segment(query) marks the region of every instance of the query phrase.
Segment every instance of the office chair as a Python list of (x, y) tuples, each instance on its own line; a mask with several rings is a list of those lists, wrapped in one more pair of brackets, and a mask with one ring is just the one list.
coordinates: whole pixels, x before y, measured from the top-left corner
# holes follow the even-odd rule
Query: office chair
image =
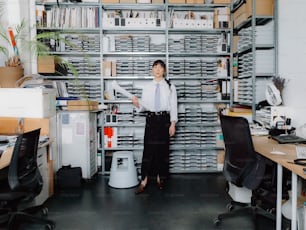
[(56, 226), (54, 222), (43, 217), (34, 215), (35, 212), (40, 211), (44, 214), (48, 211), (42, 206), (37, 206), (29, 207), (23, 210), (19, 208), (22, 204), (30, 202), (40, 193), (42, 189), (43, 181), (37, 163), (37, 154), (40, 132), (40, 128), (32, 131), (19, 135), (16, 140), (14, 147), (10, 164), (8, 167), (8, 180), (0, 183), (0, 200), (1, 204), (0, 211), (2, 207), (2, 214), (6, 209), (8, 212), (8, 221), (7, 219), (8, 229), (18, 229), (27, 223), (43, 225), (48, 229), (52, 229)]
[[(215, 225), (219, 225), (224, 218), (234, 216), (240, 214), (251, 214), (254, 216), (259, 215), (274, 221), (276, 216), (270, 212), (259, 207), (257, 198), (259, 197), (256, 191), (266, 178), (266, 170), (267, 160), (257, 153), (255, 152), (248, 122), (244, 117), (235, 117), (220, 115), (221, 128), (223, 135), (225, 147), (225, 156), (223, 172), (228, 185), (227, 190), (232, 200), (230, 204), (227, 205), (228, 212), (220, 214), (218, 216), (214, 221)], [(236, 209), (238, 203), (241, 207)]]

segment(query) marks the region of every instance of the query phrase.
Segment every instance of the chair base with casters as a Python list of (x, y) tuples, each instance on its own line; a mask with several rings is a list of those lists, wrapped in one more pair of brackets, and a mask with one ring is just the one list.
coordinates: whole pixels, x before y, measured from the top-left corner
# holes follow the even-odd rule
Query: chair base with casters
[(0, 199), (4, 199), (7, 201), (2, 203), (0, 207), (0, 226), (6, 226), (8, 230), (15, 230), (20, 229), (20, 226), (27, 224), (33, 224), (38, 225), (38, 224), (43, 226), (47, 229), (51, 230), (55, 228), (55, 222), (44, 217), (48, 215), (48, 209), (42, 205), (32, 206), (25, 208), (19, 208), (20, 200), (24, 199), (25, 195), (22, 191), (12, 196), (4, 197), (4, 195), (0, 194)]
[[(260, 155), (255, 151), (250, 130), (249, 124), (247, 119), (243, 117), (233, 117), (220, 114), (220, 120), (224, 143), (225, 149), (224, 163), (223, 170), (223, 174), (228, 184), (228, 193), (232, 199), (232, 203), (228, 205), (228, 212), (220, 214), (217, 217), (214, 221), (215, 225), (219, 225), (224, 218), (240, 215), (251, 215), (252, 217), (261, 216), (269, 220), (272, 220), (274, 224), (276, 218), (274, 213), (262, 208), (262, 196), (263, 194), (258, 191), (262, 188), (263, 183), (270, 183), (272, 176), (270, 176), (267, 170), (268, 167), (266, 159)], [(237, 204), (241, 204), (242, 208), (234, 208)], [(268, 189), (267, 188), (266, 193), (272, 193), (274, 192)]]
[[(227, 203), (227, 212), (219, 214), (215, 220), (214, 219), (214, 223), (217, 227), (218, 226), (220, 225), (223, 219), (236, 216), (244, 216), (248, 215), (253, 217), (255, 219), (257, 214), (268, 219), (275, 221), (276, 219), (275, 214), (267, 210), (265, 210), (260, 207), (256, 204), (257, 200), (257, 199), (253, 194), (252, 190), (250, 190), (244, 187), (239, 187), (231, 183), (228, 183), (229, 187), (227, 188), (229, 189), (228, 194), (231, 196), (232, 200), (228, 205)], [(239, 208), (236, 207), (239, 206)]]
[(10, 230), (10, 229), (14, 230), (19, 229), (22, 224), (33, 224), (38, 225), (36, 224), (42, 225), (46, 228), (45, 229), (51, 230), (55, 228), (55, 223), (51, 220), (47, 219), (37, 216), (32, 215), (25, 212), (17, 212), (13, 214), (12, 215), (9, 220), (8, 225), (8, 229)]

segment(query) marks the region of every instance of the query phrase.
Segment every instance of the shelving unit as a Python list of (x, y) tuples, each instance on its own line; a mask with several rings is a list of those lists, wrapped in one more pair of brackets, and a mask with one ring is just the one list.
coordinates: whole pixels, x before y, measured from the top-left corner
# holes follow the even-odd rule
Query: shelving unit
[(48, 75), (45, 78), (57, 81), (65, 81), (69, 95), (79, 97), (95, 100), (102, 102), (101, 86), (101, 66), (100, 62), (101, 58), (101, 50), (100, 46), (101, 42), (100, 27), (100, 3), (84, 3), (80, 4), (66, 3), (60, 3), (58, 7), (56, 2), (50, 2), (42, 3), (36, 2), (36, 6), (43, 7), (45, 14), (45, 20), (37, 20), (37, 33), (45, 33), (52, 32), (59, 35), (59, 38), (52, 39), (48, 39), (44, 42), (49, 45), (52, 54), (60, 57), (67, 62), (71, 64), (74, 68), (68, 68), (68, 74), (64, 75), (56, 74), (52, 76)]
[[(233, 80), (234, 84), (233, 103), (245, 106), (249, 106), (252, 110), (253, 120), (256, 120), (257, 114), (256, 107), (258, 103), (265, 100), (265, 92), (266, 84), (271, 81), (272, 77), (277, 76), (277, 22), (275, 13), (277, 12), (277, 1), (271, 0), (266, 1), (260, 0), (247, 0), (246, 2), (236, 6), (232, 4), (231, 9), (233, 16), (233, 35), (239, 37), (239, 41), (236, 45), (237, 49), (233, 51), (234, 60), (236, 60), (238, 68), (237, 72), (234, 76)], [(244, 13), (248, 16), (249, 13), (249, 17), (241, 15)], [(250, 7), (251, 10), (246, 10)], [(232, 40), (236, 40), (234, 37)]]
[[(110, 27), (104, 28), (102, 23), (102, 33), (105, 37), (109, 36), (108, 45), (112, 36), (115, 44), (111, 45), (115, 50), (103, 52), (103, 60), (116, 62), (116, 76), (104, 77), (105, 92), (109, 92), (111, 81), (115, 79), (125, 88), (135, 95), (140, 96), (142, 87), (146, 82), (152, 80), (151, 72), (152, 64), (157, 58), (165, 61), (168, 67), (168, 77), (176, 86), (178, 95), (179, 121), (177, 125), (177, 133), (170, 143), (170, 173), (186, 173), (218, 171), (217, 162), (218, 147), (217, 142), (220, 132), (216, 104), (230, 104), (230, 93), (222, 96), (219, 90), (222, 81), (231, 82), (230, 72), (227, 68), (231, 62), (231, 54), (229, 42), (231, 28), (214, 28), (214, 12), (217, 7), (224, 7), (229, 5), (202, 4), (198, 5), (186, 4), (131, 4), (127, 5), (116, 4), (114, 5), (102, 5), (102, 15), (115, 15), (114, 11), (122, 12), (123, 17), (129, 12), (140, 15), (148, 14), (157, 16), (152, 19), (150, 28), (139, 25), (125, 26), (133, 23), (128, 18), (124, 18), (124, 26), (120, 26), (118, 18), (117, 23), (104, 20)], [(131, 103), (119, 94), (111, 95), (111, 100), (105, 100), (104, 103), (115, 106), (116, 110), (109, 110), (107, 116), (116, 113), (116, 122), (104, 123), (106, 127), (113, 129), (112, 133), (117, 137), (112, 141), (116, 145), (104, 149), (105, 159), (109, 158), (109, 163), (113, 151), (124, 150), (133, 151), (138, 163), (141, 163), (145, 118), (144, 114), (137, 114)], [(192, 17), (198, 17), (199, 20), (190, 19), (184, 19), (184, 15), (191, 12), (195, 13)], [(133, 43), (141, 35), (143, 44)], [(205, 16), (208, 20), (200, 20), (200, 18)], [(105, 174), (109, 170), (106, 165)], [(139, 48), (144, 49), (139, 54)], [(120, 42), (121, 37), (125, 42)], [(222, 41), (224, 50), (222, 51)]]
[[(85, 32), (87, 36), (93, 36), (99, 40), (99, 44), (89, 43), (90, 49), (85, 52), (90, 59), (94, 60), (96, 72), (86, 71), (80, 71), (78, 79), (96, 87), (88, 87), (87, 95), (91, 98), (99, 98), (100, 102), (108, 106), (104, 113), (99, 115), (98, 124), (100, 128), (100, 143), (102, 174), (108, 174), (113, 151), (127, 150), (133, 151), (137, 164), (141, 164), (145, 118), (145, 114), (137, 113), (130, 101), (120, 94), (113, 91), (111, 82), (115, 80), (128, 91), (140, 97), (143, 85), (152, 80), (151, 71), (153, 62), (157, 59), (161, 59), (166, 62), (168, 69), (168, 77), (177, 88), (179, 120), (175, 137), (171, 139), (170, 148), (170, 173), (177, 173), (214, 172), (219, 171), (217, 157), (218, 151), (222, 149), (218, 142), (221, 132), (217, 114), (217, 106), (222, 105), (230, 105), (232, 96), (231, 88), (232, 80), (232, 52), (230, 46), (232, 35), (232, 29), (228, 26), (230, 22), (230, 4), (125, 4), (81, 3), (77, 4), (61, 3), (59, 7), (88, 7), (99, 8), (99, 22), (95, 28), (54, 28), (63, 34), (69, 33), (77, 37)], [(48, 76), (49, 79), (67, 81), (69, 92), (76, 97), (78, 88), (68, 85), (75, 76)], [(77, 58), (85, 53), (66, 49), (58, 54), (64, 57)], [(44, 3), (44, 7), (56, 7), (56, 4)], [(45, 30), (53, 28), (37, 28)], [(96, 92), (93, 97), (91, 92)]]

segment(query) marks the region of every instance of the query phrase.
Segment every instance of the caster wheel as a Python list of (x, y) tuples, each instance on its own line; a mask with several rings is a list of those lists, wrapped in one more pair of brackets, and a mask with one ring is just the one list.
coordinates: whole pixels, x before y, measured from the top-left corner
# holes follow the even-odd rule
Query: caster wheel
[(214, 225), (217, 226), (219, 226), (221, 223), (221, 219), (220, 218), (216, 218), (214, 221)]
[(51, 230), (55, 229), (55, 224), (47, 224), (46, 226), (45, 224), (45, 229), (47, 230)]
[(227, 207), (228, 212), (231, 212), (234, 208), (235, 207), (231, 204), (228, 204)]
[(229, 191), (229, 185), (230, 184), (226, 183), (225, 188), (225, 192), (228, 193)]
[(48, 208), (44, 207), (42, 210), (42, 214), (43, 216), (47, 216), (48, 214)]

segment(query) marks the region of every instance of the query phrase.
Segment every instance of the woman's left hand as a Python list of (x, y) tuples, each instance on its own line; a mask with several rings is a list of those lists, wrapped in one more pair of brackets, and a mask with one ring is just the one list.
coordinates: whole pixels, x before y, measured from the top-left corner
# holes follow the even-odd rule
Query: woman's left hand
[(171, 124), (169, 128), (169, 136), (171, 137), (175, 135), (176, 130), (175, 126), (175, 122), (171, 122)]

